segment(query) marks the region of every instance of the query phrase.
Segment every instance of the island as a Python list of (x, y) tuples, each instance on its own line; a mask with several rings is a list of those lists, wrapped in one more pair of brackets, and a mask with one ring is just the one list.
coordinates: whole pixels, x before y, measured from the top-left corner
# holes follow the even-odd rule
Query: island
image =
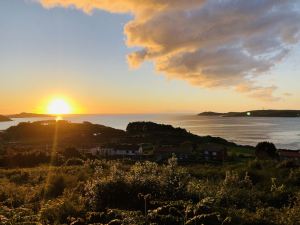
[(199, 116), (213, 116), (232, 117), (300, 117), (300, 110), (250, 110), (252, 111), (238, 112), (229, 112), (225, 113), (209, 112), (204, 112), (197, 115)]
[(1, 115), (0, 116), (0, 122), (2, 122), (13, 121), (11, 119), (5, 116)]
[(205, 112), (199, 113), (198, 116), (220, 116), (224, 115), (224, 113), (220, 113), (216, 112), (207, 111)]
[(40, 118), (53, 117), (52, 115), (44, 114), (30, 113), (22, 112), (22, 113), (10, 115), (7, 116), (10, 118)]

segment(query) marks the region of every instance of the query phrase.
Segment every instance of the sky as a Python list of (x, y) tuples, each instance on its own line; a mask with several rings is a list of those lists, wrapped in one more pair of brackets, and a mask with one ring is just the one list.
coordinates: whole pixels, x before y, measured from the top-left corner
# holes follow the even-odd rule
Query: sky
[(300, 2), (295, 0), (255, 0), (251, 1), (233, 0), (147, 0), (143, 1), (129, 0), (0, 0), (0, 114), (18, 113), (23, 111), (45, 113), (49, 102), (56, 97), (64, 98), (74, 107), (74, 113), (176, 113), (180, 112), (196, 113), (204, 111), (241, 111), (255, 109), (300, 109), (300, 22)]

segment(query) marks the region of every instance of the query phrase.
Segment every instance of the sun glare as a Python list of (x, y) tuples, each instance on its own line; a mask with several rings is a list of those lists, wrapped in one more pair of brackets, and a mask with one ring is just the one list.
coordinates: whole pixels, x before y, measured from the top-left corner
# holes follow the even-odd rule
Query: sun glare
[(49, 114), (56, 115), (61, 115), (68, 114), (72, 113), (72, 108), (68, 102), (66, 100), (62, 99), (53, 99), (48, 105), (47, 109), (47, 113)]

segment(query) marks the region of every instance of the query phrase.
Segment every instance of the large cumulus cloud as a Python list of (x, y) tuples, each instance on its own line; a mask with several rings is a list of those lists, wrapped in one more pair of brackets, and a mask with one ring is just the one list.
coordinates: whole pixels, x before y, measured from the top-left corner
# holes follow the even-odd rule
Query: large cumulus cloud
[(58, 6), (67, 7), (75, 7), (89, 13), (95, 9), (104, 10), (115, 13), (130, 13), (134, 15), (134, 19), (125, 26), (125, 33), (127, 37), (127, 45), (131, 47), (139, 47), (139, 50), (128, 55), (128, 61), (131, 67), (137, 68), (145, 61), (152, 61), (157, 71), (161, 72), (170, 78), (182, 79), (194, 85), (205, 87), (234, 87), (237, 91), (245, 93), (249, 96), (269, 101), (279, 99), (272, 95), (277, 88), (273, 85), (262, 87), (254, 82), (257, 76), (267, 73), (272, 67), (283, 59), (300, 39), (300, 5), (299, 0), (166, 0), (39, 0), (44, 6), (49, 8)]

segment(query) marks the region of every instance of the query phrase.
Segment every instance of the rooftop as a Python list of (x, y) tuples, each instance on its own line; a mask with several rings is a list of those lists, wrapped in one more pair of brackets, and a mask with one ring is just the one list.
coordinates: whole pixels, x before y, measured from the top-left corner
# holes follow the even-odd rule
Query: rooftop
[(300, 158), (300, 150), (287, 150), (281, 149), (280, 151), (279, 149), (279, 154), (280, 156), (289, 157), (293, 157)]
[(203, 150), (213, 152), (217, 152), (226, 150), (226, 146), (225, 148), (223, 145), (212, 143), (207, 143), (202, 145), (199, 147)]
[(137, 151), (139, 150), (139, 146), (138, 145), (124, 144), (120, 145), (122, 144), (117, 145), (119, 144), (112, 144), (110, 145), (106, 145), (102, 147), (107, 148), (111, 148), (117, 150), (122, 150), (126, 151), (128, 150), (133, 151)]

